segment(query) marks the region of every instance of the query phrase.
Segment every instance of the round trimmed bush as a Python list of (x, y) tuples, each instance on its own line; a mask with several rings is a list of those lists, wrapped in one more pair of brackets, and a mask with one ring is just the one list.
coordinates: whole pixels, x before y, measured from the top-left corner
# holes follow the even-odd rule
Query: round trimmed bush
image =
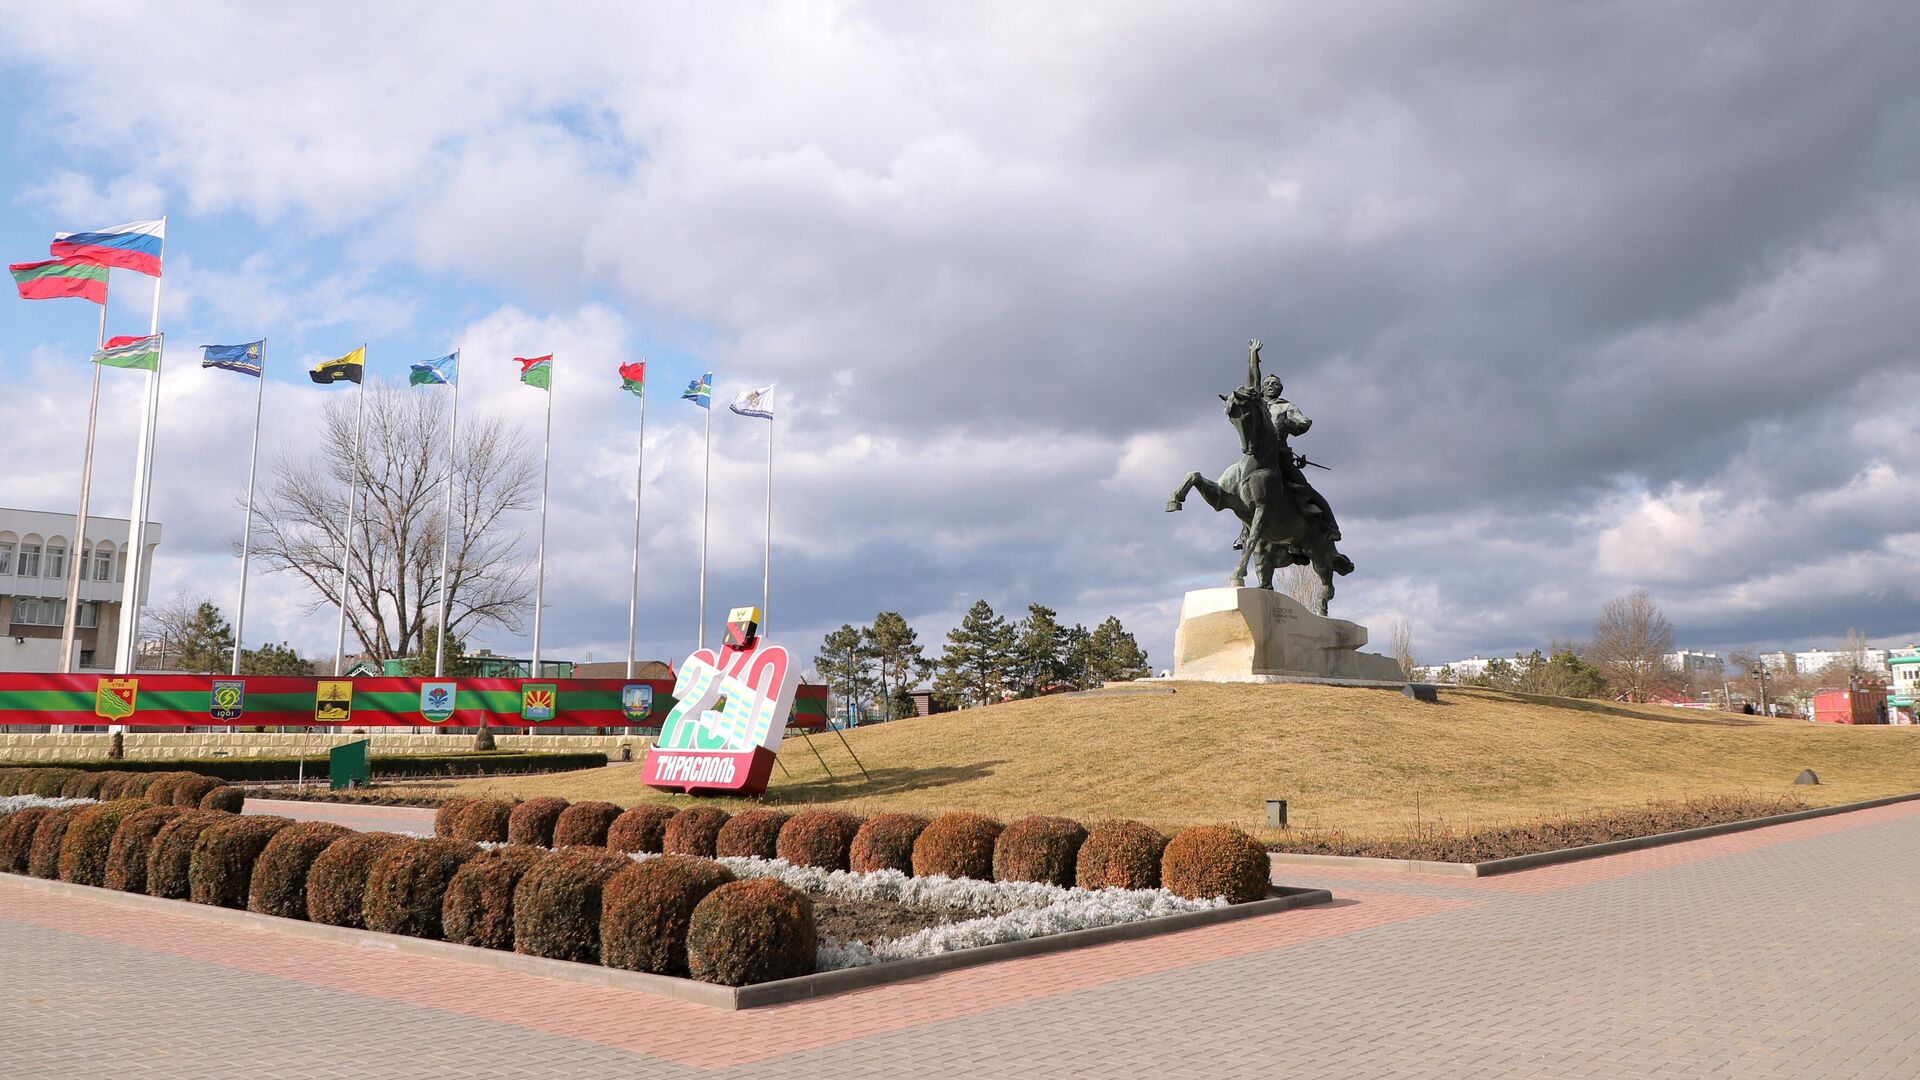
[(171, 800), (173, 805), (195, 808), (199, 807), (202, 799), (213, 790), (224, 785), (220, 779), (210, 776), (189, 773), (175, 783), (171, 791)]
[(34, 832), (26, 870), (30, 875), (51, 880), (59, 878), (59, 862), (65, 835), (74, 820), (87, 807), (78, 805), (57, 808), (40, 820)]
[(180, 781), (194, 774), (171, 771), (165, 771), (148, 775), (140, 796), (155, 805), (177, 805), (173, 799), (173, 789)]
[[(451, 838), (470, 841), (505, 842), (508, 836), (509, 824), (514, 804), (508, 800), (486, 799), (475, 799), (459, 811), (452, 824)], [(436, 820), (436, 835), (439, 835)]]
[(210, 811), (191, 810), (183, 813), (166, 824), (151, 842), (146, 875), (146, 887), (149, 895), (173, 899), (187, 899), (191, 892), (192, 854), (201, 835), (215, 826), (234, 819), (234, 815)]
[(720, 828), (715, 837), (715, 855), (721, 857), (749, 856), (770, 859), (778, 857), (778, 845), (783, 827), (789, 822), (791, 815), (771, 808), (754, 808), (732, 815)]
[(848, 869), (851, 844), (861, 824), (859, 818), (841, 811), (826, 809), (811, 809), (796, 814), (781, 828), (777, 844), (777, 856), (795, 865), (811, 866), (831, 870)]
[(35, 768), (30, 770), (27, 776), (23, 781), (19, 793), (35, 795), (47, 798), (57, 798), (65, 784), (70, 778), (77, 774), (79, 770), (64, 768)]
[(711, 858), (716, 854), (715, 845), (718, 833), (730, 816), (727, 812), (714, 807), (696, 806), (678, 812), (668, 822), (663, 839), (663, 852), (671, 854), (690, 855)]
[(554, 826), (552, 847), (559, 848), (577, 846), (605, 847), (610, 826), (623, 812), (616, 804), (599, 801), (574, 802), (561, 812)]
[(1042, 882), (1067, 887), (1074, 886), (1078, 853), (1088, 835), (1087, 830), (1077, 822), (1058, 816), (1032, 816), (1010, 823), (995, 841), (993, 863), (993, 880)]
[(308, 919), (317, 923), (364, 929), (364, 895), (371, 862), (391, 848), (407, 843), (409, 838), (390, 833), (351, 833), (330, 844), (312, 863), (308, 871), (306, 890)]
[(511, 951), (514, 936), (513, 895), (524, 873), (548, 855), (546, 850), (528, 845), (510, 845), (487, 850), (464, 862), (448, 884), (442, 904), (441, 921), (444, 940), (460, 944)]
[(122, 819), (108, 847), (102, 883), (105, 888), (137, 893), (146, 892), (147, 870), (154, 839), (167, 824), (188, 811), (179, 807), (150, 805)]
[(15, 767), (0, 768), (0, 797), (12, 796), (19, 793), (20, 782), (26, 770)]
[(912, 859), (913, 876), (943, 875), (950, 878), (972, 878), (989, 881), (992, 875), (994, 846), (1003, 826), (994, 819), (972, 812), (950, 812), (934, 818), (919, 835), (914, 844)]
[(468, 840), (440, 838), (414, 841), (389, 849), (370, 864), (363, 910), (364, 921), (368, 930), (431, 939), (442, 938), (442, 907), (448, 887), (462, 865), (480, 852), (478, 845)]
[(137, 798), (140, 796), (126, 794), (126, 786), (129, 779), (133, 774), (119, 770), (111, 770), (100, 773), (99, 787), (95, 797), (104, 802), (127, 798)]
[(45, 807), (31, 807), (13, 813), (0, 821), (0, 871), (22, 875), (27, 872), (33, 838), (39, 822), (52, 811)]
[(143, 801), (130, 799), (95, 803), (78, 814), (66, 830), (58, 863), (60, 880), (98, 887), (104, 885), (105, 873), (112, 844), (119, 828), (129, 816), (151, 806)]
[(1267, 894), (1271, 871), (1268, 853), (1255, 839), (1240, 830), (1219, 826), (1201, 826), (1182, 831), (1168, 843), (1162, 857), (1161, 884), (1176, 895), (1191, 899), (1223, 897), (1230, 903), (1242, 903), (1260, 899)]
[(637, 852), (658, 854), (663, 852), (666, 825), (677, 813), (672, 807), (658, 803), (650, 803), (626, 810), (609, 826), (606, 845), (610, 851)]
[(467, 807), (479, 800), (463, 797), (446, 798), (437, 806), (434, 823), (434, 836), (453, 838), (459, 814)]
[(80, 770), (70, 777), (63, 784), (59, 795), (64, 798), (98, 798), (101, 785), (105, 778), (104, 773), (90, 770)]
[(508, 843), (551, 848), (556, 821), (568, 804), (565, 799), (554, 797), (537, 797), (519, 803), (510, 814)]
[[(606, 966), (665, 975), (688, 975), (687, 937), (694, 909), (713, 890), (736, 879), (733, 873), (717, 862), (690, 856), (665, 855), (626, 867), (603, 885), (601, 936), (601, 962)], [(755, 811), (749, 811), (732, 819), (737, 821)]]
[(527, 870), (515, 888), (513, 900), (514, 951), (523, 954), (590, 963), (599, 962), (603, 885), (608, 879), (634, 863), (628, 857), (590, 848), (572, 848), (556, 851)]
[(208, 791), (199, 801), (197, 805), (199, 809), (220, 811), (237, 814), (241, 813), (244, 807), (245, 797), (243, 789), (236, 786), (221, 784)]
[(804, 892), (772, 879), (755, 879), (722, 884), (697, 904), (690, 921), (687, 944), (689, 974), (695, 979), (724, 985), (739, 986), (810, 974), (814, 971), (817, 937), (812, 902)]
[(1158, 889), (1161, 883), (1161, 862), (1168, 839), (1157, 830), (1136, 821), (1118, 820), (1095, 824), (1089, 831), (1077, 857), (1076, 882), (1082, 888)]
[(915, 843), (928, 824), (928, 819), (917, 815), (901, 813), (881, 813), (867, 819), (857, 832), (849, 851), (849, 870), (863, 873), (891, 868), (909, 876), (913, 873), (912, 856)]
[(272, 836), (255, 861), (248, 889), (247, 908), (253, 912), (300, 920), (308, 920), (307, 886), (310, 870), (315, 860), (334, 842), (352, 834), (352, 830), (330, 822), (300, 821), (281, 829)]
[(225, 819), (203, 832), (194, 846), (189, 869), (189, 898), (196, 903), (239, 909), (246, 908), (254, 866), (261, 852), (277, 832), (293, 824), (292, 819), (274, 816), (221, 815)]

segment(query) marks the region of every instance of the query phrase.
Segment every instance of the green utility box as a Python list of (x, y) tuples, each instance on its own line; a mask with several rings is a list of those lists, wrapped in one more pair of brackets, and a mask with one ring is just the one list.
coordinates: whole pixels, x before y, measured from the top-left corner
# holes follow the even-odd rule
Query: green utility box
[(329, 754), (330, 790), (341, 790), (366, 786), (370, 779), (370, 738), (334, 747)]

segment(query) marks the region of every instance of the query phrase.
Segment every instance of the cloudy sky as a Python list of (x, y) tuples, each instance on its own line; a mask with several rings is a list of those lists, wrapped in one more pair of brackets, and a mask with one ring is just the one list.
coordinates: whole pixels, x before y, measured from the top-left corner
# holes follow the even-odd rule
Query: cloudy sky
[[(717, 371), (717, 396), (774, 381), (781, 408), (772, 626), (810, 654), (822, 630), (895, 608), (934, 640), (979, 596), (1006, 612), (1039, 600), (1080, 621), (1118, 613), (1164, 666), (1182, 592), (1225, 582), (1233, 527), (1195, 501), (1176, 518), (1162, 504), (1187, 470), (1217, 473), (1236, 451), (1216, 397), (1241, 379), (1250, 335), (1317, 426), (1296, 445), (1337, 471), (1316, 475), (1339, 512), (1357, 573), (1341, 581), (1336, 613), (1381, 627), (1403, 615), (1423, 661), (1502, 652), (1585, 631), (1605, 598), (1648, 588), (1692, 647), (1833, 645), (1850, 626), (1895, 644), (1920, 638), (1920, 181), (1920, 17), (1893, 7), (1739, 2), (1679, 5), (1315, 4), (636, 5), (331, 5), (323, 17), (235, 3), (26, 5), (0, 25), (0, 248), (12, 262), (42, 258), (51, 234), (170, 214), (162, 325), (175, 345), (270, 338), (266, 460), (299, 448), (304, 419), (325, 399), (303, 369), (366, 340), (376, 374), (463, 346), (469, 408), (537, 429), (544, 401), (516, 383), (510, 356), (556, 353), (548, 653), (578, 659), (623, 655), (636, 403), (618, 391), (617, 363), (646, 356), (652, 376), (641, 652), (684, 656), (695, 633), (701, 414), (675, 394), (699, 370)], [(166, 527), (155, 590), (232, 595), (251, 387), (170, 347), (153, 506)], [(70, 511), (77, 485), (95, 309), (79, 301), (0, 306), (0, 387), (11, 435), (0, 505)], [(716, 414), (712, 614), (759, 597), (764, 424)], [(127, 513), (137, 378), (108, 373), (95, 507)], [(306, 616), (294, 581), (263, 577), (251, 593), (248, 635), (331, 652), (332, 616)], [(109, 332), (145, 331), (146, 279), (116, 271)], [(524, 655), (527, 636), (495, 631), (477, 643)]]

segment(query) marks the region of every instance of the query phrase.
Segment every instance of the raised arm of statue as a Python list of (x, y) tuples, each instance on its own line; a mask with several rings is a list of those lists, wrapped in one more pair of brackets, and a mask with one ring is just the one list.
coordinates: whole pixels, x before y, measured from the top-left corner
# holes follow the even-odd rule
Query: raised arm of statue
[(1263, 345), (1256, 339), (1249, 339), (1249, 377), (1246, 385), (1256, 390), (1260, 388), (1262, 380), (1260, 365), (1260, 352)]

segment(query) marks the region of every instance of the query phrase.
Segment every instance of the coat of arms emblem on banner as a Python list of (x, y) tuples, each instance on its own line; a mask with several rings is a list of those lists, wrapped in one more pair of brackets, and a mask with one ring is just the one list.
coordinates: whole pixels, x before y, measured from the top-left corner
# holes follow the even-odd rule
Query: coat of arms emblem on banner
[(103, 679), (98, 683), (95, 710), (95, 715), (111, 720), (120, 720), (132, 715), (136, 712), (137, 689), (137, 679)]

